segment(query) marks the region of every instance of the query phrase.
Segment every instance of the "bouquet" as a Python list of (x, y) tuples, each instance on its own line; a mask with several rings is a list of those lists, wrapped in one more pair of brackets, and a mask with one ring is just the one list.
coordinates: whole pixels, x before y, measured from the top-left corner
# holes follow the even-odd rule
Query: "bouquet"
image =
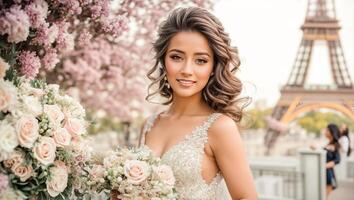
[[(88, 152), (83, 142), (82, 136), (86, 131), (85, 111), (81, 105), (74, 99), (66, 95), (61, 94), (58, 85), (50, 84), (48, 85), (41, 81), (37, 80), (31, 80), (21, 77), (17, 77), (0, 57), (0, 175), (4, 180), (3, 188), (15, 194), (24, 198), (51, 199), (58, 197), (62, 199), (68, 199), (73, 193), (74, 189), (80, 189), (80, 181), (76, 180), (88, 158)], [(7, 79), (4, 78), (6, 70)]]
[(176, 199), (175, 184), (175, 179), (172, 170), (169, 166), (162, 164), (160, 159), (152, 154), (151, 150), (144, 147), (140, 148), (132, 148), (134, 149), (119, 148), (102, 159), (100, 163), (92, 164), (86, 168), (87, 174), (87, 184), (91, 186), (91, 189), (98, 191), (106, 190), (110, 192), (113, 191), (112, 195), (112, 199), (132, 200), (143, 199), (166, 199), (164, 200)]

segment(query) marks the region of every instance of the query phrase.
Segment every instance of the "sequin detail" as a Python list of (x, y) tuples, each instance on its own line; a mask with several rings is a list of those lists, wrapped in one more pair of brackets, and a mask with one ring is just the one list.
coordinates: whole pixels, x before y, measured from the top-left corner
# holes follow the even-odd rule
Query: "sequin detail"
[[(162, 162), (172, 167), (176, 180), (176, 188), (178, 196), (178, 199), (189, 200), (214, 200), (218, 199), (218, 191), (223, 178), (219, 171), (211, 182), (207, 183), (202, 176), (202, 163), (204, 155), (204, 147), (208, 140), (208, 130), (211, 125), (221, 114), (219, 113), (212, 113), (202, 125), (196, 127), (191, 133), (187, 134), (183, 140), (168, 149), (161, 157)], [(156, 114), (149, 117), (143, 129), (143, 133), (140, 145), (144, 145), (148, 148), (145, 144), (145, 136), (151, 129), (158, 115)]]

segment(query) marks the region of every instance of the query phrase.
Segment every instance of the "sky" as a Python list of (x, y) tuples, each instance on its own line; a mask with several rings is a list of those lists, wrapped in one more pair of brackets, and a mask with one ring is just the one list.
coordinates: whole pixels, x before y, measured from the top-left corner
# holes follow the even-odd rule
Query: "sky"
[[(307, 0), (218, 0), (214, 8), (214, 14), (220, 19), (231, 38), (232, 42), (239, 50), (241, 65), (238, 76), (244, 83), (243, 96), (251, 96), (254, 102), (260, 101), (267, 106), (274, 106), (279, 98), (280, 94), (279, 90), (281, 86), (285, 84), (289, 76), (295, 60), (297, 51), (302, 37), (302, 32), (299, 27), (303, 24), (307, 5)], [(354, 0), (336, 0), (336, 7), (337, 17), (342, 27), (340, 31), (341, 41), (346, 61), (352, 80), (354, 80)], [(307, 84), (330, 84), (334, 82), (331, 78), (328, 51), (327, 47), (323, 41), (317, 43), (314, 48), (312, 59), (309, 70)]]

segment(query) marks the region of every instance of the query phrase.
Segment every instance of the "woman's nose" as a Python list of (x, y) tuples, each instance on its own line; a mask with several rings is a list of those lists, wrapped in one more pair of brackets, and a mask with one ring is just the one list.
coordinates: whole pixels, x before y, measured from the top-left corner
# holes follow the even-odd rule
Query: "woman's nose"
[(181, 73), (186, 74), (192, 74), (193, 70), (193, 64), (192, 60), (186, 60), (186, 61), (183, 65), (181, 71)]

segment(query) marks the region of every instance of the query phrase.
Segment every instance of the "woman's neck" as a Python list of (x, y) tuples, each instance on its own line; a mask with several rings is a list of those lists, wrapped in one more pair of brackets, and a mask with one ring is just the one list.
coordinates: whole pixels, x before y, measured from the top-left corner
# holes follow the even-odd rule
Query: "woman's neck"
[(183, 116), (190, 116), (207, 115), (213, 112), (212, 110), (202, 98), (201, 94), (200, 94), (189, 97), (182, 97), (175, 95), (174, 94), (173, 100), (171, 105), (166, 113), (168, 115), (171, 117), (175, 118), (179, 118)]

